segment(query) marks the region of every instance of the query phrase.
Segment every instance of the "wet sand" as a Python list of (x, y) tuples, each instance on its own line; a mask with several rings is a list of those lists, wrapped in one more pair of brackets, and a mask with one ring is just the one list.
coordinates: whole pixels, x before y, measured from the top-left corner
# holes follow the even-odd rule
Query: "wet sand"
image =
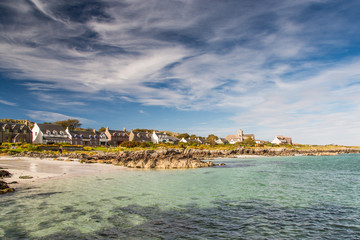
[[(93, 174), (110, 172), (119, 171), (123, 171), (125, 167), (103, 164), (98, 163), (90, 164), (80, 163), (77, 159), (73, 159), (70, 161), (66, 158), (59, 158), (62, 160), (48, 159), (50, 158), (45, 159), (25, 157), (0, 156), (0, 165), (3, 169), (8, 171), (12, 174), (12, 178), (5, 178), (4, 180), (9, 183), (15, 181), (19, 183), (28, 183), (40, 180), (65, 177)], [(24, 179), (18, 178), (22, 176), (31, 176), (31, 179)]]

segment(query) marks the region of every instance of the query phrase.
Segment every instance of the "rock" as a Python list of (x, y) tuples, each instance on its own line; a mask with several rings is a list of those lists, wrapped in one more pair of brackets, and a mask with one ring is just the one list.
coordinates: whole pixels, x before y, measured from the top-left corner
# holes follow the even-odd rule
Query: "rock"
[(6, 189), (1, 189), (0, 192), (0, 194), (5, 194), (6, 193), (13, 192), (16, 190), (13, 188), (4, 188)]
[(34, 177), (32, 176), (19, 176), (19, 179), (31, 179)]
[(9, 187), (6, 182), (5, 182), (1, 180), (0, 181), (0, 190), (4, 189), (9, 188)]
[(11, 173), (10, 173), (6, 170), (0, 170), (0, 178), (9, 177), (11, 177)]

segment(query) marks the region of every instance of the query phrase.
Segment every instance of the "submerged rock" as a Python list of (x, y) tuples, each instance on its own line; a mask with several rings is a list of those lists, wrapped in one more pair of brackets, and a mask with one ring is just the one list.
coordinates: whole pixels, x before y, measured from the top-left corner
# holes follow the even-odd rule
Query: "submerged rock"
[(34, 177), (32, 176), (19, 176), (19, 179), (31, 179)]
[(4, 194), (10, 192), (14, 192), (15, 190), (14, 188), (10, 188), (7, 183), (1, 180), (0, 181), (0, 194)]

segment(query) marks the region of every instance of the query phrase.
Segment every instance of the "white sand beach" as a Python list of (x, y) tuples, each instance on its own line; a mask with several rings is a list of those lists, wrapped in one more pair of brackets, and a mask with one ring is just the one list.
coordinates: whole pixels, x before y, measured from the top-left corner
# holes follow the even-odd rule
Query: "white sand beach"
[(256, 158), (267, 157), (269, 156), (259, 155), (237, 155), (236, 158)]
[[(119, 171), (123, 171), (125, 167), (97, 163), (93, 164), (89, 164), (81, 163), (76, 159), (72, 159), (69, 162), (68, 158), (60, 158), (60, 160), (50, 159), (49, 158), (45, 159), (25, 157), (0, 156), (0, 166), (12, 174), (12, 178), (6, 178), (6, 182), (10, 182), (15, 181), (19, 183), (28, 183), (40, 180), (73, 176)], [(29, 179), (25, 179), (19, 178), (22, 176), (30, 176), (33, 177)]]

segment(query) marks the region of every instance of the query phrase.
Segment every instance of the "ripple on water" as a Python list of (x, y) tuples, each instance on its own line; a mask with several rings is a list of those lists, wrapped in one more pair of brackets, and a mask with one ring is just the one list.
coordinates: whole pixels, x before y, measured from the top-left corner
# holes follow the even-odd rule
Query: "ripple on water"
[(201, 169), (184, 171), (127, 171), (118, 176), (114, 174), (68, 180), (64, 180), (61, 184), (49, 183), (48, 191), (35, 190), (25, 193), (18, 192), (17, 199), (6, 197), (0, 200), (1, 206), (7, 206), (3, 212), (7, 218), (0, 219), (0, 238), (17, 239), (152, 239), (360, 239), (360, 203), (358, 197), (359, 181), (359, 159), (346, 157), (346, 161), (336, 158), (307, 158), (256, 159), (239, 162), (230, 159), (226, 168)]

